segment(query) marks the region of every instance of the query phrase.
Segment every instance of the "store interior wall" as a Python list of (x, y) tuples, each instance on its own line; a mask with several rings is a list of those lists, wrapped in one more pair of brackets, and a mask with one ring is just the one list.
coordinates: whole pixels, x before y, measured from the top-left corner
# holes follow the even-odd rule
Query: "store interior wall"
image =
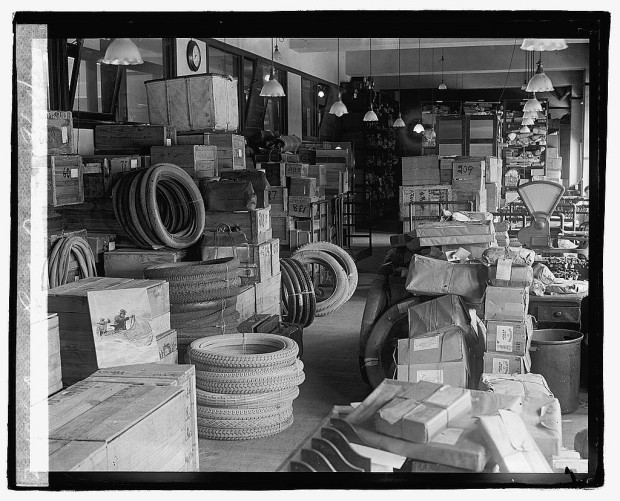
[(301, 76), (288, 71), (287, 75), (288, 123), (288, 135), (294, 135), (300, 138), (302, 137), (302, 117)]

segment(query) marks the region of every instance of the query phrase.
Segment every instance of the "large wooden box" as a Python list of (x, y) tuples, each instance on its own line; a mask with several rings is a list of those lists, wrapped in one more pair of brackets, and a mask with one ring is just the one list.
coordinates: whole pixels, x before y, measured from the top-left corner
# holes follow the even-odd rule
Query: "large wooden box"
[(55, 207), (83, 203), (84, 199), (83, 170), (82, 159), (80, 155), (48, 155), (48, 204)]
[(479, 159), (472, 157), (457, 157), (453, 163), (453, 175), (452, 184), (453, 190), (472, 191), (477, 191), (485, 187), (485, 181), (486, 163), (484, 159)]
[(148, 167), (150, 164), (150, 157), (146, 156), (132, 155), (91, 155), (82, 157), (83, 167), (84, 200), (90, 200), (111, 197), (114, 184), (126, 173), (134, 169), (141, 167)]
[(272, 227), (274, 227), (273, 220), (274, 217), (282, 217), (287, 215), (288, 207), (288, 191), (286, 187), (282, 186), (270, 186), (267, 190), (268, 199), (271, 210), (270, 215), (272, 219)]
[(218, 166), (220, 171), (231, 170), (242, 170), (246, 169), (245, 147), (245, 139), (242, 135), (227, 133), (197, 133), (192, 134), (181, 134), (177, 136), (178, 144), (211, 145), (217, 147), (217, 158)]
[(236, 248), (236, 254), (240, 262), (240, 276), (247, 279), (248, 283), (262, 282), (280, 272), (279, 251), (279, 239), (273, 238), (266, 242), (258, 245), (250, 244)]
[(73, 124), (72, 113), (69, 111), (59, 111), (49, 110), (47, 113), (47, 155), (57, 155), (70, 154), (74, 153), (73, 134)]
[[(48, 290), (48, 312), (58, 314), (62, 379), (65, 387), (83, 379), (104, 366), (98, 358), (88, 296), (90, 291), (106, 291), (122, 303), (124, 297), (134, 297), (135, 289), (145, 292), (149, 312), (140, 313), (138, 320), (147, 322), (157, 345), (159, 360), (175, 360), (177, 350), (176, 331), (170, 329), (169, 287), (167, 282), (160, 280), (136, 280), (125, 278), (113, 278), (91, 277)], [(138, 306), (128, 299), (123, 307), (127, 308), (127, 312), (130, 316)], [(115, 356), (120, 354), (111, 349), (105, 355)], [(143, 360), (148, 363), (153, 360)]]
[(279, 186), (286, 187), (286, 163), (282, 162), (258, 162), (255, 168), (265, 171), (267, 180), (271, 186)]
[(53, 394), (62, 389), (62, 380), (60, 350), (59, 325), (57, 314), (51, 314), (45, 319), (32, 322), (30, 328), (30, 338), (32, 343), (44, 343), (46, 338), (47, 340), (48, 367), (47, 372), (48, 396)]
[(187, 471), (192, 469), (194, 455), (187, 418), (188, 406), (187, 394), (182, 387), (93, 381), (79, 383), (36, 405), (47, 406), (49, 414), (49, 471)]
[(436, 156), (417, 156), (413, 157), (402, 157), (402, 186), (436, 185), (440, 184), (440, 179), (439, 158)]
[(270, 313), (275, 309), (280, 307), (281, 272), (261, 282), (255, 283), (256, 294), (255, 292), (256, 307), (255, 309), (256, 313)]
[(115, 153), (125, 153), (145, 155), (150, 155), (150, 148), (153, 146), (169, 146), (177, 144), (176, 133), (176, 129), (165, 124), (153, 125), (129, 125), (103, 124), (96, 126), (94, 135), (95, 149), (97, 154)]
[(199, 471), (199, 458), (197, 424), (195, 367), (191, 365), (161, 364), (139, 364), (137, 365), (116, 367), (105, 369), (101, 369), (87, 378), (85, 382), (102, 383), (119, 383), (135, 385), (167, 387), (174, 387), (179, 388), (184, 392), (185, 408), (185, 442), (183, 448), (185, 452), (185, 468), (181, 471)]
[(273, 238), (279, 238), (281, 245), (289, 245), (289, 234), (290, 230), (294, 228), (293, 218), (287, 215), (281, 216), (275, 216), (271, 218), (272, 230), (272, 234)]
[(233, 132), (237, 131), (239, 123), (238, 112), (237, 79), (228, 76), (204, 74), (200, 75), (145, 81), (149, 119), (149, 123), (154, 124), (175, 126), (178, 131), (196, 131), (203, 130)]
[(151, 147), (151, 161), (153, 165), (160, 163), (170, 163), (180, 167), (196, 180), (207, 177), (216, 177), (218, 174), (218, 152), (216, 146), (211, 146), (187, 144), (178, 144), (174, 146), (155, 146)]
[(265, 208), (247, 211), (225, 212), (207, 212), (206, 216), (205, 231), (215, 231), (218, 225), (222, 223), (232, 226), (239, 226), (241, 230), (245, 235), (249, 244), (260, 244), (266, 242), (272, 237), (270, 211), (269, 207)]
[(106, 277), (134, 278), (139, 279), (144, 278), (144, 269), (157, 264), (174, 263), (182, 261), (187, 257), (188, 250), (152, 250), (125, 248), (119, 248), (104, 253), (104, 271)]
[(237, 298), (236, 308), (240, 315), (239, 322), (242, 322), (249, 318), (256, 313), (256, 290), (254, 284), (252, 284), (243, 286)]
[[(410, 202), (432, 202), (447, 201), (451, 199), (451, 187), (446, 185), (431, 185), (427, 186), (401, 186), (399, 190), (399, 215), (401, 220), (405, 221), (409, 219), (410, 211)], [(419, 203), (421, 204), (414, 204), (411, 208), (414, 218), (418, 217), (425, 218), (438, 218), (440, 215), (439, 205), (437, 203), (427, 204)]]

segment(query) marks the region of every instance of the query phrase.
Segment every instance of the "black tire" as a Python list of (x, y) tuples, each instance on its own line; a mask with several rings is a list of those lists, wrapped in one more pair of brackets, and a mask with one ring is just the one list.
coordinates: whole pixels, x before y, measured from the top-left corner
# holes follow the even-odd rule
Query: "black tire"
[(235, 277), (235, 279), (229, 282), (222, 282), (203, 284), (185, 284), (173, 282), (169, 284), (170, 292), (170, 303), (190, 303), (207, 301), (238, 296), (240, 289), (241, 281), (240, 277)]
[(285, 285), (288, 298), (287, 304), (288, 304), (286, 321), (290, 323), (300, 324), (305, 315), (304, 308), (305, 307), (303, 295), (302, 287), (295, 272), (289, 263), (285, 259), (280, 259), (281, 270), (284, 272), (282, 276), (282, 283)]
[(170, 310), (171, 314), (197, 312), (214, 313), (231, 306), (235, 306), (237, 302), (237, 295), (229, 298), (225, 298), (202, 302), (178, 304), (170, 304)]
[(200, 438), (214, 440), (246, 440), (263, 438), (275, 435), (289, 428), (293, 423), (294, 418), (291, 412), (290, 417), (281, 423), (269, 426), (260, 426), (256, 428), (244, 429), (236, 429), (224, 430), (215, 428), (203, 427), (198, 427), (198, 435)]
[(291, 259), (291, 264), (293, 264), (303, 277), (306, 284), (306, 287), (309, 292), (307, 296), (308, 300), (308, 313), (309, 313), (307, 322), (304, 325), (304, 327), (308, 327), (313, 323), (316, 313), (316, 297), (313, 284), (311, 279), (307, 271), (304, 266), (295, 259)]
[(299, 292), (302, 304), (302, 308), (296, 323), (306, 327), (312, 322), (315, 313), (316, 301), (313, 288), (309, 289), (308, 284), (309, 278), (307, 274), (304, 275), (301, 270), (305, 271), (299, 262), (291, 258), (280, 259), (282, 266), (289, 266), (290, 272), (294, 274), (294, 284), (298, 284), (299, 288)]
[(235, 257), (227, 257), (214, 260), (204, 261), (193, 261), (161, 264), (150, 266), (145, 269), (145, 276), (148, 274), (147, 278), (173, 280), (183, 280), (187, 278), (218, 276), (226, 275), (236, 271), (240, 264), (239, 259)]

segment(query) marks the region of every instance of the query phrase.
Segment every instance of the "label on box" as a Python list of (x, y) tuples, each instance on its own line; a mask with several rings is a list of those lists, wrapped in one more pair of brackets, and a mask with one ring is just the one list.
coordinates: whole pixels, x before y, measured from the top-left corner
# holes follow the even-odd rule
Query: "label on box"
[(72, 168), (71, 171), (71, 178), (78, 178), (79, 176), (79, 170), (77, 168), (75, 169)]
[(502, 280), (509, 281), (511, 277), (511, 272), (513, 260), (511, 259), (500, 258), (497, 262), (496, 275), (496, 280)]
[(453, 255), (453, 257), (460, 261), (463, 260), (467, 259), (471, 254), (470, 252), (465, 249), (461, 247), (459, 247), (459, 248)]
[(435, 383), (443, 384), (443, 370), (432, 370), (420, 370), (416, 371), (416, 382), (425, 381)]
[(99, 163), (86, 163), (84, 164), (83, 173), (86, 174), (98, 174), (102, 173), (102, 165)]
[(68, 130), (66, 126), (62, 126), (61, 128), (62, 142), (64, 144), (68, 143), (69, 139), (68, 138)]
[(493, 373), (505, 374), (509, 374), (509, 360), (505, 359), (497, 358), (493, 358)]
[(439, 349), (439, 336), (432, 336), (434, 337), (416, 338), (413, 339), (413, 351), (419, 351), (433, 349)]
[(449, 445), (455, 445), (462, 433), (464, 429), (454, 428), (448, 428), (444, 430), (438, 435), (432, 439), (432, 443), (437, 443)]
[(110, 241), (108, 244), (108, 251), (114, 251), (115, 249), (115, 241)]
[(511, 352), (514, 338), (513, 331), (513, 326), (497, 325), (496, 346), (496, 351)]

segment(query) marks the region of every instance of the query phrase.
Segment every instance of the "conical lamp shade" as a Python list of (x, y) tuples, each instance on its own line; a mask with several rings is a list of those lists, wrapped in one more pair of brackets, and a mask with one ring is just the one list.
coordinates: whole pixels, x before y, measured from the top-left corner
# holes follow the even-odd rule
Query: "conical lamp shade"
[(525, 104), (523, 110), (524, 112), (539, 111), (543, 111), (541, 103), (537, 100), (535, 96), (533, 98), (528, 100)]
[(554, 90), (551, 80), (545, 75), (542, 61), (538, 61), (538, 68), (536, 72), (529, 82), (526, 88), (526, 92), (549, 92)]
[(105, 64), (116, 65), (136, 65), (144, 63), (138, 48), (130, 38), (115, 38), (107, 49), (104, 58), (100, 61)]
[(533, 118), (529, 117), (530, 118), (523, 118), (522, 122), (520, 123), (524, 126), (534, 125), (534, 123), (535, 123)]
[(260, 96), (265, 97), (281, 97), (285, 96), (284, 90), (280, 83), (274, 78), (272, 78), (266, 82), (261, 90)]
[(553, 51), (566, 49), (568, 46), (566, 43), (565, 39), (524, 39), (520, 49), (530, 51)]
[(424, 127), (421, 123), (417, 123), (413, 130), (416, 133), (422, 133), (425, 131)]
[(523, 115), (524, 120), (526, 118), (538, 119), (538, 112), (536, 111), (525, 111)]
[(521, 133), (529, 133), (530, 131), (529, 127), (526, 125), (523, 125), (519, 131)]
[(365, 122), (377, 122), (378, 120), (378, 118), (375, 112), (371, 109), (364, 115), (363, 120)]
[(446, 90), (447, 88), (447, 87), (443, 80), (442, 80), (441, 84), (438, 87), (439, 90)]
[(331, 109), (330, 107), (329, 113), (338, 116), (336, 117), (340, 117), (345, 114), (349, 114), (345, 104), (341, 101), (341, 97), (339, 94), (338, 100), (332, 104)]
[(273, 57), (274, 61), (278, 62), (282, 62), (284, 59), (284, 57), (277, 46), (276, 44), (276, 48), (273, 54)]
[(401, 114), (400, 112), (396, 121), (394, 121), (393, 126), (395, 128), (402, 128), (406, 127), (406, 125), (401, 116)]

